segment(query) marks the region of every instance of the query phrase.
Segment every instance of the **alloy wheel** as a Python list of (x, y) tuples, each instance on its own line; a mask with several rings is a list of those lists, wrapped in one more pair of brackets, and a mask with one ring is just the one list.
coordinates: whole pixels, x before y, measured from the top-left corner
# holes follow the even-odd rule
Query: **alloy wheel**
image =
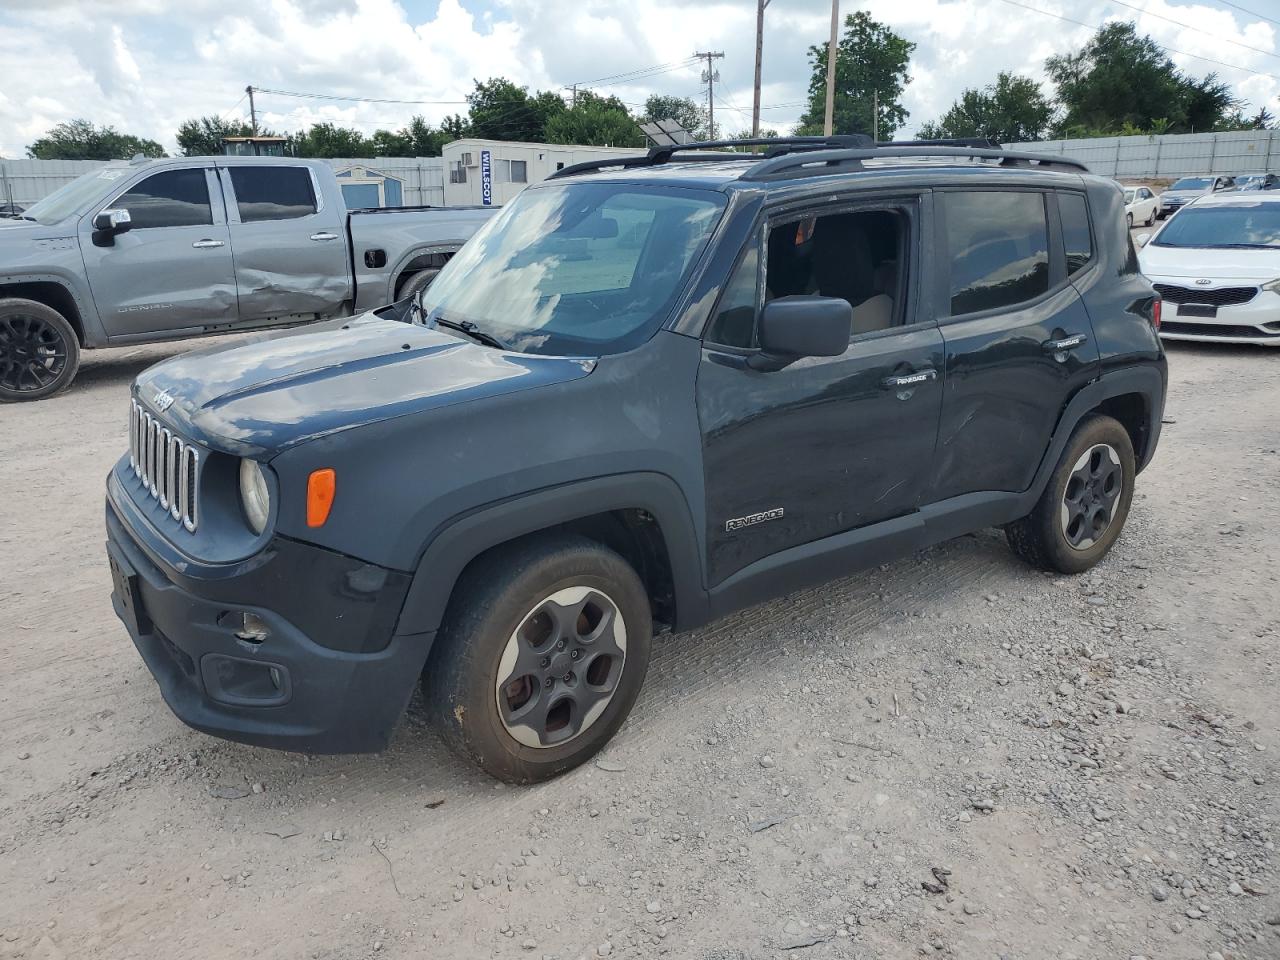
[(1123, 491), (1124, 475), (1120, 458), (1116, 450), (1108, 444), (1098, 444), (1083, 453), (1073, 467), (1066, 485), (1060, 510), (1061, 528), (1068, 545), (1077, 550), (1086, 550), (1099, 541), (1110, 526)]
[(499, 716), (508, 733), (522, 745), (534, 748), (556, 747), (574, 739), (597, 721), (617, 691), (625, 663), (627, 642), (625, 623), (616, 603), (602, 591), (582, 585), (558, 590), (530, 608), (508, 640), (497, 670), (495, 693)]
[(39, 317), (22, 314), (0, 317), (0, 387), (19, 393), (36, 392), (49, 386), (59, 378), (68, 363), (68, 346), (57, 328)]

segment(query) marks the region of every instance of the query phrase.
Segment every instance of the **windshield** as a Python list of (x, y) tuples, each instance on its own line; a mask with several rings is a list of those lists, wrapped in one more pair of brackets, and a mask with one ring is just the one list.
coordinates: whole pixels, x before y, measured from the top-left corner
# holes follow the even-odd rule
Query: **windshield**
[(1136, 198), (1136, 190), (1126, 189), (1124, 192), (1124, 199), (1126, 203), (1132, 203)]
[(420, 304), (428, 318), (452, 324), (471, 324), (517, 351), (557, 355), (595, 355), (626, 350), (646, 340), (667, 315), (725, 206), (725, 195), (712, 191), (615, 183), (573, 182), (526, 189), (472, 238), (422, 294)]
[(1177, 213), (1159, 233), (1154, 241), (1155, 245), (1167, 247), (1280, 247), (1280, 203), (1259, 203), (1207, 207), (1190, 206)]
[(26, 210), (24, 215), (43, 224), (50, 225), (58, 223), (75, 213), (95, 196), (100, 194), (105, 198), (111, 188), (111, 181), (117, 180), (126, 173), (128, 168), (123, 166), (110, 166), (83, 175), (55, 191)]
[(1192, 190), (1205, 189), (1211, 186), (1213, 181), (1209, 178), (1197, 178), (1193, 177), (1180, 179), (1173, 184), (1169, 189), (1174, 190)]

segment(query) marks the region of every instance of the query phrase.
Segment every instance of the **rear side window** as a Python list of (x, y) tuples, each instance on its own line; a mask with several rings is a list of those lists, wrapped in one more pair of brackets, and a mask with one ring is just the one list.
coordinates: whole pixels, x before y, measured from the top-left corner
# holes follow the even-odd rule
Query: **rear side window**
[(310, 173), (305, 167), (274, 167), (235, 166), (228, 168), (236, 198), (241, 222), (249, 222), (298, 218), (317, 212), (316, 198)]
[(117, 199), (111, 206), (129, 210), (132, 229), (203, 225), (211, 225), (213, 221), (205, 169), (184, 169), (161, 172), (146, 178)]
[(1059, 214), (1061, 221), (1067, 270), (1068, 276), (1074, 276), (1091, 261), (1093, 254), (1088, 209), (1085, 198), (1082, 194), (1068, 193), (1058, 193)]
[(1036, 192), (984, 192), (944, 192), (946, 225), (950, 262), (950, 312), (953, 316), (1013, 306), (1033, 299), (1047, 292), (1049, 284), (1049, 260), (1046, 219), (1043, 194)]

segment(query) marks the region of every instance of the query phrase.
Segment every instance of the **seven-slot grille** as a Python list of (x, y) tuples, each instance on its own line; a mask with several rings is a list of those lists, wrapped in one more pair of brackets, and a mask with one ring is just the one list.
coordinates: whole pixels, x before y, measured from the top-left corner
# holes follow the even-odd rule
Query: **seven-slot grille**
[(130, 465), (147, 493), (190, 533), (195, 531), (199, 520), (197, 482), (199, 451), (163, 425), (136, 400), (132, 400), (130, 410)]
[(1220, 306), (1237, 305), (1249, 302), (1258, 294), (1258, 286), (1224, 287), (1205, 289), (1196, 289), (1170, 284), (1157, 283), (1153, 285), (1165, 301), (1180, 304), (1189, 303)]

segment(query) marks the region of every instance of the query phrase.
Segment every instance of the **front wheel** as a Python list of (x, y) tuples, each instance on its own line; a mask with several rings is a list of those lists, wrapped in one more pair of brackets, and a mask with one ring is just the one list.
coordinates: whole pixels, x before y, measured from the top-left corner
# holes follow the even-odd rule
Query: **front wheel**
[(56, 394), (70, 384), (78, 369), (80, 353), (79, 343), (71, 324), (57, 311), (39, 302), (21, 298), (0, 298), (0, 400), (10, 402), (40, 400)]
[(647, 591), (633, 568), (615, 552), (580, 537), (562, 536), (500, 548), (471, 566), (456, 588), (422, 682), (428, 710), (447, 744), (457, 753), (508, 783), (528, 783), (548, 779), (581, 764), (605, 745), (625, 720), (640, 690), (648, 665), (652, 627)]
[(1126, 222), (1127, 228), (1131, 230), (1134, 224), (1133, 219), (1132, 213), (1126, 213)]
[(1112, 417), (1097, 415), (1086, 418), (1075, 430), (1039, 500), (1029, 515), (1006, 526), (1008, 543), (1019, 556), (1036, 567), (1064, 573), (1080, 573), (1092, 567), (1105, 556), (1121, 532), (1131, 504), (1136, 468), (1132, 444), (1126, 429)]

